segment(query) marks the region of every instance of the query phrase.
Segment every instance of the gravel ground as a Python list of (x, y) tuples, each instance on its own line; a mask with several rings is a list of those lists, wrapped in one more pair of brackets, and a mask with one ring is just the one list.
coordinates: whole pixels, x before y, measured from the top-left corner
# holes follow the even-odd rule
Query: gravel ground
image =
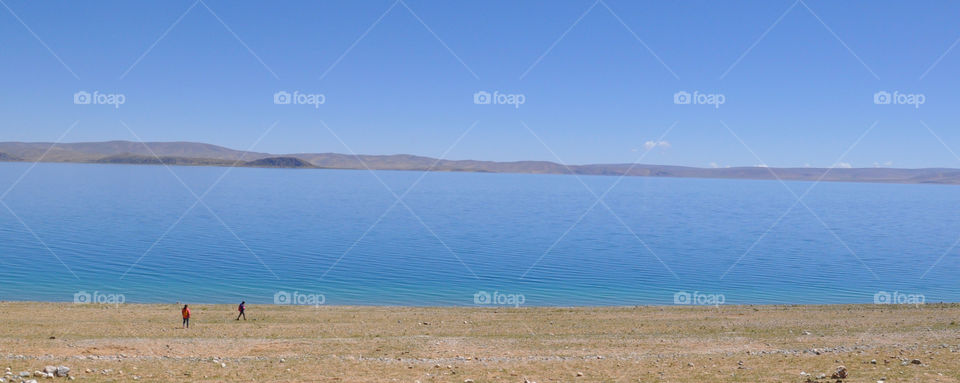
[[(676, 307), (476, 308), (248, 306), (248, 321), (236, 321), (234, 305), (192, 305), (192, 329), (180, 329), (179, 306), (172, 304), (106, 306), (90, 304), (0, 302), (0, 368), (10, 368), (4, 380), (115, 382), (224, 381), (293, 382), (821, 382), (960, 382), (960, 304), (931, 304), (919, 306), (875, 305)], [(47, 366), (69, 366), (70, 377), (19, 377), (19, 373), (41, 371)], [(842, 365), (846, 378), (831, 378)]]

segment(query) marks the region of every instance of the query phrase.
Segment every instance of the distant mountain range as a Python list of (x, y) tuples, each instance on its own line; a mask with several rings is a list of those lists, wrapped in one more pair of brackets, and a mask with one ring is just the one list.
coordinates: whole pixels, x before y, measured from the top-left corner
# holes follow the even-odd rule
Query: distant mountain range
[(330, 153), (313, 153), (275, 154), (240, 151), (209, 144), (186, 142), (156, 142), (144, 143), (125, 141), (86, 143), (40, 143), (0, 142), (0, 161), (54, 162), (198, 166), (227, 166), (316, 169), (354, 169), (436, 171), (544, 174), (561, 174), (701, 178), (744, 179), (770, 180), (775, 179), (813, 181), (817, 180), (843, 182), (960, 184), (960, 169), (937, 168), (915, 169), (871, 168), (766, 168), (760, 167), (700, 168), (677, 166), (633, 164), (618, 164), (564, 165), (546, 161), (501, 162), (468, 160), (438, 160), (434, 158), (410, 155), (353, 155)]

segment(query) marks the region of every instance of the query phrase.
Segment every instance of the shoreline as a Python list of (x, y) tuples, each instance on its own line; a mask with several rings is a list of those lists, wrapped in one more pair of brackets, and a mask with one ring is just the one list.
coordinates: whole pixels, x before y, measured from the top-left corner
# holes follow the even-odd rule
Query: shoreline
[[(467, 310), (475, 309), (479, 310), (500, 309), (528, 309), (532, 310), (543, 309), (637, 309), (649, 308), (668, 309), (701, 308), (783, 308), (833, 308), (842, 307), (865, 308), (875, 307), (880, 308), (913, 307), (960, 307), (960, 302), (929, 302), (914, 304), (907, 303), (899, 304), (855, 303), (802, 303), (796, 304), (786, 303), (764, 304), (722, 304), (718, 305), (696, 304), (648, 304), (626, 305), (510, 305), (394, 305), (372, 304), (348, 304), (344, 305), (332, 304), (309, 305), (292, 304), (258, 303), (251, 301), (247, 301), (248, 306), (279, 308), (290, 307), (318, 308), (322, 307), (352, 309), (367, 308), (398, 309), (436, 309)], [(190, 305), (217, 306), (234, 306), (238, 303), (188, 301), (184, 302), (133, 302), (111, 303), (78, 303), (71, 301), (0, 300), (0, 305), (7, 304), (31, 304), (44, 305), (48, 304), (61, 305), (122, 306), (160, 306), (189, 304)]]

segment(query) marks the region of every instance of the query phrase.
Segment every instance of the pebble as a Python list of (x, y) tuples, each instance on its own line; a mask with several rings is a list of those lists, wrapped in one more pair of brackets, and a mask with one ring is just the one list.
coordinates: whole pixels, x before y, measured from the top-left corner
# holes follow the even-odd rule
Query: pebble
[(831, 377), (833, 379), (846, 379), (848, 375), (847, 373), (847, 369), (843, 366), (838, 366), (836, 370)]

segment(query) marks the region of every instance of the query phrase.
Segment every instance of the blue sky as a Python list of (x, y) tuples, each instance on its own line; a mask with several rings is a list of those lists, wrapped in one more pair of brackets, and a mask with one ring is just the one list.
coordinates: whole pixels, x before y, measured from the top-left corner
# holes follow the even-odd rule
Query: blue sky
[[(0, 141), (54, 141), (76, 121), (64, 142), (141, 138), (150, 141), (197, 141), (268, 152), (355, 152), (367, 154), (405, 153), (461, 159), (563, 161), (569, 163), (632, 162), (672, 126), (659, 144), (641, 162), (697, 166), (827, 166), (960, 167), (960, 160), (946, 147), (960, 149), (956, 112), (960, 64), (958, 2), (788, 1), (719, 2), (555, 1), (387, 1), (231, 2), (218, 0), (145, 2), (116, 1), (50, 2), (3, 0), (0, 22)], [(273, 94), (280, 90), (325, 96), (322, 106), (274, 104)], [(124, 95), (124, 105), (76, 105), (72, 96), (79, 91)], [(474, 104), (475, 92), (523, 95), (523, 105)], [(722, 106), (674, 103), (675, 92), (723, 95)], [(924, 96), (923, 105), (874, 103), (875, 92)]]

